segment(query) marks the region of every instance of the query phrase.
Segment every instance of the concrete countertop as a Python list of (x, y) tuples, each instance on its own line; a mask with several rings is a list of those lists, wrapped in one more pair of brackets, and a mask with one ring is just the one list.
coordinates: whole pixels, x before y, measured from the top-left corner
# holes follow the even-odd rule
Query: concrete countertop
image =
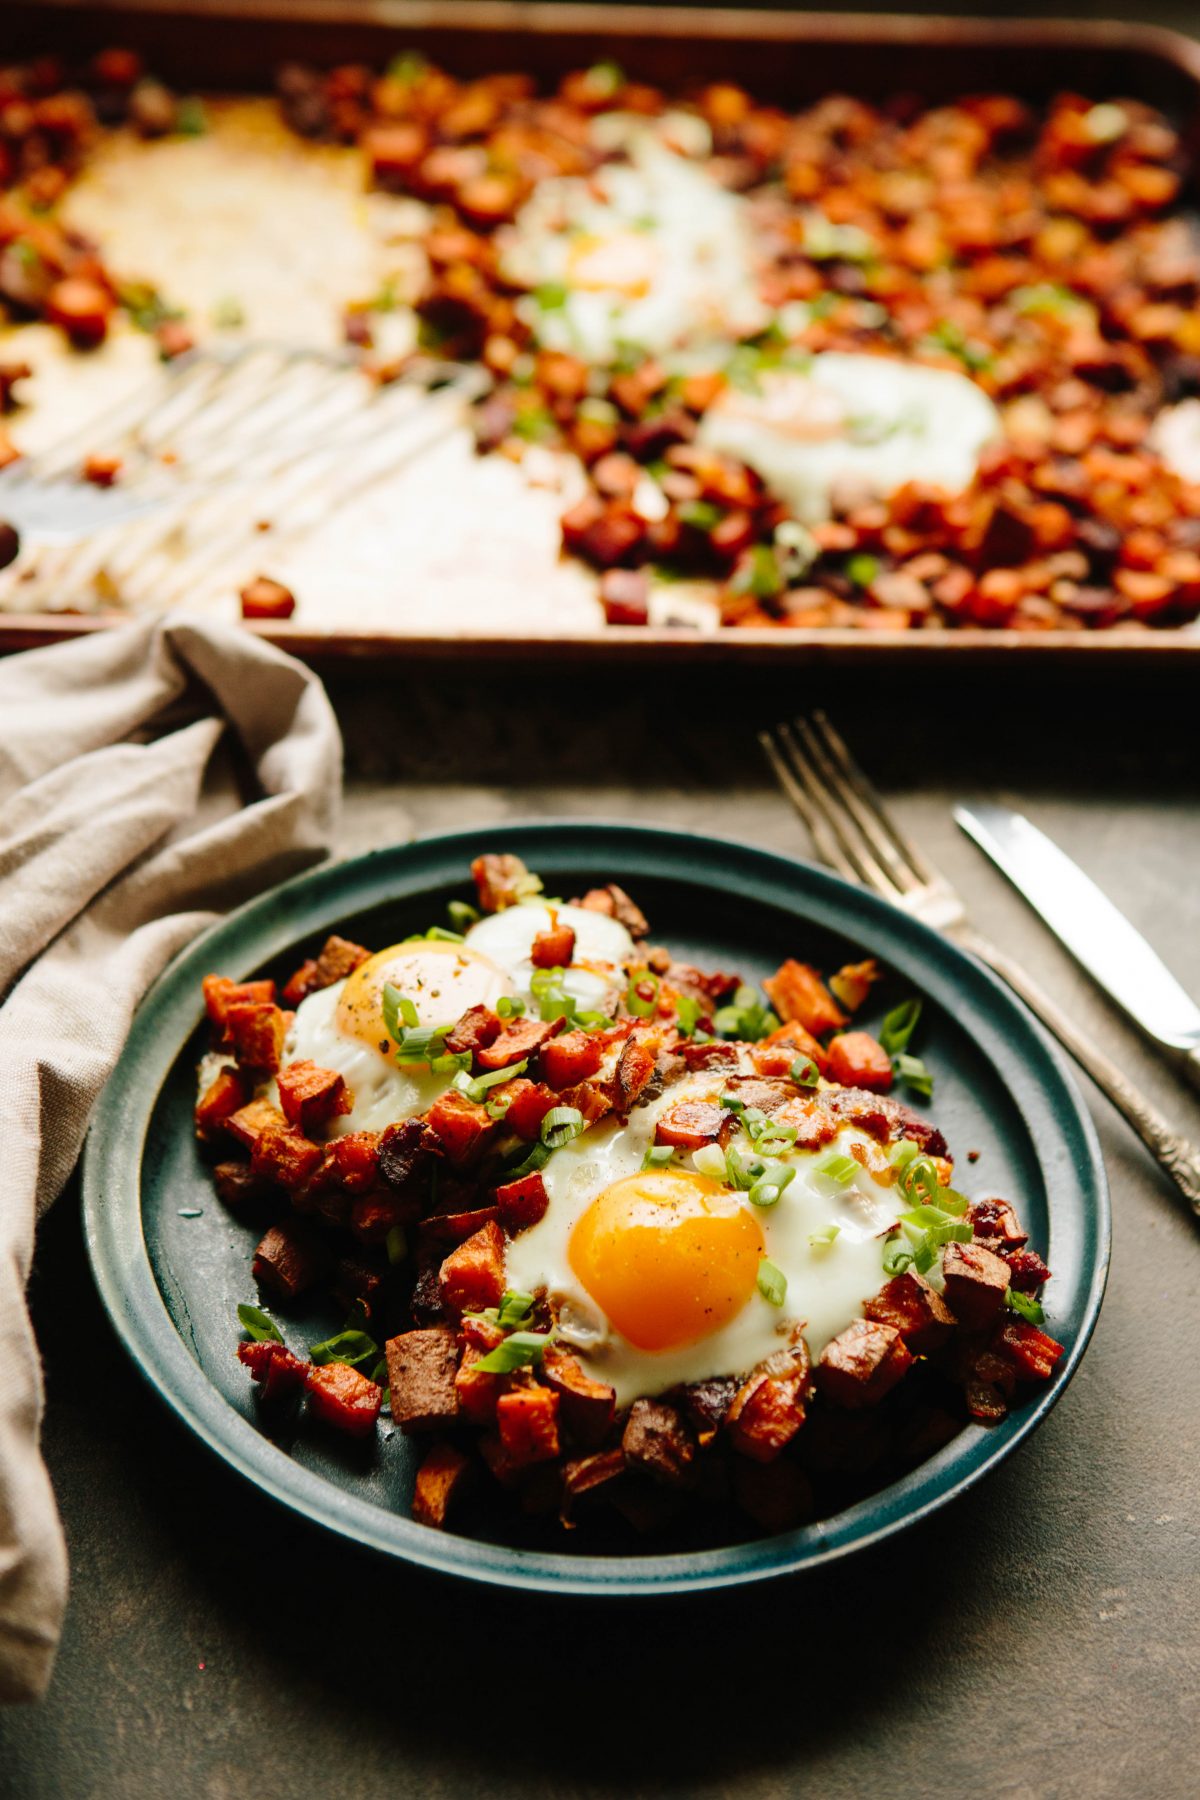
[[(690, 1601), (594, 1604), (476, 1590), (383, 1564), (276, 1511), (190, 1440), (128, 1366), (101, 1313), (83, 1257), (76, 1192), (65, 1193), (41, 1234), (33, 1302), (49, 1374), (45, 1447), (68, 1530), (74, 1582), (63, 1650), (44, 1706), (0, 1716), (0, 1795), (26, 1800), (355, 1797), (672, 1795), (757, 1797), (1004, 1796), (1008, 1800), (1183, 1800), (1196, 1792), (1194, 1720), (1200, 1696), (1200, 1637), (1194, 1591), (1200, 1541), (1200, 1227), (1106, 1104), (1090, 1093), (1112, 1183), (1117, 1240), (1107, 1301), (1084, 1366), (1046, 1425), (987, 1482), (903, 1538), (807, 1578)], [(1045, 677), (1022, 683), (819, 676), (739, 682), (737, 692), (663, 676), (482, 677), (396, 671), (331, 676), (349, 754), (344, 849), (518, 816), (599, 816), (702, 829), (805, 855), (803, 832), (764, 775), (752, 727), (824, 700), (913, 833), (966, 894), (979, 924), (1024, 962), (1177, 1121), (1200, 1139), (1200, 1107), (1107, 1006), (947, 817), (951, 798), (984, 795), (1018, 802), (1099, 880), (1196, 994), (1200, 994), (1200, 816), (1195, 698), (1170, 669), (1135, 679)]]

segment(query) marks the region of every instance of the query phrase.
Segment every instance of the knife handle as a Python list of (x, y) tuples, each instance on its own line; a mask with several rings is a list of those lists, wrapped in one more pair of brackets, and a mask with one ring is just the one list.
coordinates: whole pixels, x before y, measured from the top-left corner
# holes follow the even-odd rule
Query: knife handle
[[(1200, 1217), (1200, 1150), (1174, 1129), (1114, 1062), (1094, 1045), (1022, 968), (991, 942), (969, 930), (959, 934), (958, 941), (995, 972), (1011, 987), (1070, 1053), (1122, 1115)], [(1200, 1080), (1200, 1054), (1188, 1053), (1189, 1074)]]

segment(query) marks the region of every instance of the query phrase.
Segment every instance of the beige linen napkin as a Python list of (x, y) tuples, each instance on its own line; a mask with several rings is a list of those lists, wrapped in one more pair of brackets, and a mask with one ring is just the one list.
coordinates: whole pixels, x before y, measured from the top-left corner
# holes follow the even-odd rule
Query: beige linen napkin
[(42, 1403), (41, 1371), (24, 1299), (37, 1215), (58, 1195), (77, 1158), (92, 1107), (122, 1047), (136, 1003), (173, 954), (226, 907), (322, 858), (332, 845), (340, 791), (341, 745), (332, 709), (318, 681), (297, 662), (233, 627), (169, 618), (101, 634), (0, 662), (0, 1133), (5, 1171), (0, 1191), (0, 1701), (36, 1698), (49, 1680), (65, 1604), (67, 1577), (65, 1545), (38, 1442)]

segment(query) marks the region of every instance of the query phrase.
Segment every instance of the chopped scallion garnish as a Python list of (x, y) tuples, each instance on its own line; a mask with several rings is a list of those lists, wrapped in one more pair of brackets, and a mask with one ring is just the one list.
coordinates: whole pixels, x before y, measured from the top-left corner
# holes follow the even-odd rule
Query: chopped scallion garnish
[(840, 1232), (840, 1226), (832, 1222), (819, 1230), (809, 1234), (808, 1243), (815, 1249), (824, 1249), (829, 1247), (836, 1239)]
[(551, 1150), (560, 1148), (584, 1131), (583, 1114), (578, 1108), (558, 1106), (550, 1109), (543, 1118), (540, 1127), (540, 1137), (542, 1145)]
[(786, 1297), (787, 1289), (787, 1279), (782, 1270), (769, 1259), (764, 1257), (759, 1262), (757, 1274), (757, 1286), (760, 1293), (772, 1306), (781, 1307)]
[(282, 1344), (284, 1340), (276, 1325), (266, 1312), (254, 1305), (242, 1303), (237, 1306), (237, 1316), (241, 1326), (251, 1339), (257, 1342), (273, 1342)]
[(642, 1170), (665, 1168), (672, 1160), (675, 1153), (673, 1145), (654, 1145), (647, 1149), (642, 1164)]
[(513, 1331), (498, 1345), (472, 1366), (481, 1373), (505, 1374), (540, 1362), (551, 1337), (551, 1333), (535, 1333), (527, 1331)]
[(790, 1066), (789, 1073), (791, 1080), (799, 1086), (815, 1087), (820, 1079), (819, 1067), (811, 1056), (795, 1058)]
[(521, 1016), (525, 1010), (525, 1001), (522, 997), (505, 995), (498, 999), (496, 1005), (496, 1011), (499, 1017), (505, 1020)]
[(860, 1166), (854, 1158), (835, 1150), (829, 1150), (815, 1160), (812, 1172), (826, 1177), (840, 1186), (846, 1186), (857, 1176)]
[(1006, 1305), (1028, 1323), (1039, 1325), (1044, 1322), (1044, 1311), (1037, 1298), (1011, 1288), (1006, 1291)]

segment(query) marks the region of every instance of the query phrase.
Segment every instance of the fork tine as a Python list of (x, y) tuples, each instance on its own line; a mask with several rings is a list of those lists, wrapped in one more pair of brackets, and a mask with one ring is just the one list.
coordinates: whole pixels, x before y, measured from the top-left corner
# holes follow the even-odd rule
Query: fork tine
[(782, 728), (777, 728), (780, 742), (767, 729), (758, 733), (759, 741), (782, 788), (809, 832), (819, 859), (848, 880), (858, 881), (862, 878), (810, 802), (805, 789), (790, 767), (786, 749), (782, 741)]
[(889, 899), (897, 899), (902, 891), (880, 865), (856, 828), (854, 820), (839, 803), (813, 762), (797, 742), (790, 725), (780, 724), (775, 733), (792, 776), (803, 792), (811, 813), (818, 822), (819, 830), (813, 835), (823, 859), (853, 880), (871, 887)]
[(815, 709), (811, 716), (812, 727), (819, 736), (829, 761), (835, 765), (840, 776), (843, 798), (876, 851), (895, 870), (898, 881), (909, 888), (942, 884), (944, 879), (911, 839), (900, 829), (886, 809), (881, 797), (854, 759), (844, 741), (823, 710)]

